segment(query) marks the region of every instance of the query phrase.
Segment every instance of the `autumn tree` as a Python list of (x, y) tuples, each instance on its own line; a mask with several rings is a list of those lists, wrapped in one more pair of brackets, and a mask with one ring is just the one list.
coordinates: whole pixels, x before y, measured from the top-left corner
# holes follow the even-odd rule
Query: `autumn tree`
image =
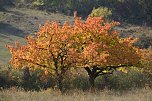
[(102, 17), (88, 17), (85, 22), (80, 19), (82, 18), (77, 17), (76, 12), (74, 13), (75, 21), (71, 27), (66, 21), (63, 25), (58, 25), (60, 24), (54, 21), (51, 25), (48, 21), (44, 26), (41, 26), (39, 30), (35, 36), (29, 36), (26, 38), (27, 44), (25, 45), (21, 45), (17, 42), (15, 46), (7, 46), (10, 50), (12, 57), (10, 61), (13, 66), (17, 68), (27, 67), (32, 70), (39, 69), (44, 70), (44, 74), (42, 77), (46, 78), (50, 75), (52, 75), (56, 78), (58, 87), (62, 92), (63, 86), (62, 82), (64, 78), (66, 71), (73, 67), (82, 68), (86, 70), (89, 76), (89, 80), (92, 87), (94, 86), (95, 78), (101, 75), (108, 74), (112, 74), (114, 70), (121, 69), (123, 70), (126, 67), (135, 65), (140, 62), (140, 58), (139, 49), (133, 46), (132, 44), (135, 40), (132, 38), (120, 38), (118, 32), (113, 29), (113, 28), (120, 23), (114, 22), (108, 23), (103, 20), (102, 21)]
[(39, 31), (34, 35), (36, 36), (28, 36), (26, 39), (27, 44), (25, 45), (20, 45), (17, 41), (15, 45), (16, 46), (13, 46), (7, 45), (12, 55), (10, 62), (13, 66), (14, 68), (18, 68), (19, 69), (24, 67), (29, 68), (29, 70), (33, 71), (37, 69), (40, 69), (44, 71), (42, 77), (43, 80), (48, 79), (46, 78), (50, 75), (52, 75), (55, 77), (58, 88), (62, 91), (63, 91), (63, 86), (62, 82), (64, 78), (66, 71), (70, 69), (70, 67), (74, 66), (76, 62), (75, 63), (76, 59), (75, 49), (71, 47), (72, 43), (71, 38), (73, 34), (73, 29), (66, 21), (61, 27), (58, 22), (54, 22), (51, 24), (48, 22), (47, 22), (43, 25), (45, 26), (40, 26)]
[(80, 63), (77, 63), (77, 66), (85, 69), (87, 72), (89, 76), (89, 80), (92, 87), (93, 87), (95, 82), (95, 78), (101, 75), (108, 74), (112, 74), (114, 70), (119, 70), (117, 69), (124, 71), (125, 67), (127, 67), (135, 65), (139, 63), (141, 58), (140, 54), (140, 50), (132, 45), (137, 39), (133, 39), (132, 37), (126, 38), (120, 38), (118, 33), (117, 31), (113, 29), (113, 28), (120, 23), (116, 22), (106, 23), (103, 19), (102, 21), (102, 17), (88, 17), (86, 21), (84, 22), (82, 22), (80, 18), (76, 18), (74, 25), (75, 34), (76, 33), (74, 37), (75, 39), (75, 43), (76, 49), (80, 52), (79, 54), (81, 59)]

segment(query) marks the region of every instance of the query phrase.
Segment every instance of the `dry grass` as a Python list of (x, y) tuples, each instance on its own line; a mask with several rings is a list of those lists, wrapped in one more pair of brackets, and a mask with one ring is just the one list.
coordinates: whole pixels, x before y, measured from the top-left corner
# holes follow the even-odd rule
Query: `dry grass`
[(107, 90), (101, 91), (90, 92), (90, 91), (87, 92), (86, 90), (85, 92), (78, 90), (73, 90), (68, 92), (63, 95), (58, 91), (56, 89), (55, 91), (50, 89), (41, 91), (42, 92), (34, 92), (28, 91), (28, 92), (21, 90), (14, 89), (10, 89), (8, 90), (4, 90), (0, 91), (0, 101), (152, 101), (152, 90), (148, 89), (142, 89), (134, 90), (124, 93), (123, 94), (119, 92), (120, 93), (116, 92)]

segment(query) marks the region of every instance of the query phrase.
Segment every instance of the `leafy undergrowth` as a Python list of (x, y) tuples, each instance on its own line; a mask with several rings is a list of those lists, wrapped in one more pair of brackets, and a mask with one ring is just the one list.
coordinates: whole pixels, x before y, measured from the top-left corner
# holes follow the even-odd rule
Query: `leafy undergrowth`
[[(132, 89), (141, 89), (147, 87), (148, 87), (152, 88), (152, 75), (140, 72), (141, 71), (132, 70), (131, 68), (128, 73), (116, 72), (110, 75), (106, 75), (98, 77), (95, 81), (95, 89), (102, 90), (106, 88), (106, 89), (113, 90), (120, 92), (127, 92)], [(38, 70), (32, 73), (32, 72), (30, 73), (31, 75), (29, 79), (30, 80), (25, 80), (23, 75), (23, 71), (21, 70), (11, 69), (11, 67), (9, 66), (4, 66), (6, 67), (1, 67), (0, 72), (0, 88), (7, 89), (14, 87), (21, 88), (27, 91), (41, 91), (42, 89), (46, 89), (50, 88), (57, 89), (57, 88), (54, 81), (55, 80), (51, 75), (46, 83), (41, 78), (41, 72), (43, 71)], [(86, 72), (82, 70), (83, 71), (78, 71), (81, 73), (78, 75), (74, 75), (68, 76), (68, 74), (63, 82), (63, 85), (64, 91), (68, 91), (77, 89), (81, 90), (86, 91), (91, 88), (90, 87), (90, 86)], [(7, 68), (9, 69), (6, 69)]]
[(66, 94), (61, 94), (59, 91), (51, 89), (43, 90), (39, 92), (33, 92), (29, 91), (27, 92), (23, 90), (21, 90), (14, 88), (10, 88), (12, 89), (4, 90), (0, 91), (0, 101), (151, 101), (152, 99), (152, 90), (148, 89), (150, 88), (138, 89), (130, 90), (129, 92), (125, 93), (121, 93), (108, 90), (98, 91), (92, 91), (94, 92), (88, 91), (84, 91), (86, 92), (79, 90), (74, 90), (64, 93)]

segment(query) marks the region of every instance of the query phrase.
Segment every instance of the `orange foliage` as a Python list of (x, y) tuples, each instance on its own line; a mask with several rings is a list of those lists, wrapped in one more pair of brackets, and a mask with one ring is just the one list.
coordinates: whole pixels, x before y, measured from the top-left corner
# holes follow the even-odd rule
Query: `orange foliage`
[(36, 69), (40, 69), (44, 70), (44, 73), (50, 72), (52, 74), (56, 74), (58, 68), (68, 68), (74, 64), (75, 58), (72, 57), (77, 56), (73, 54), (75, 50), (73, 48), (69, 48), (71, 47), (71, 40), (70, 40), (73, 34), (73, 28), (66, 22), (65, 22), (62, 27), (58, 22), (54, 22), (51, 24), (48, 22), (46, 22), (44, 26), (41, 26), (39, 30), (36, 34), (35, 36), (29, 36), (26, 38), (27, 44), (25, 45), (20, 46), (17, 42), (15, 45), (16, 46), (11, 46), (7, 45), (7, 46), (10, 50), (10, 52), (12, 55), (12, 57), (10, 61), (13, 66), (17, 68), (28, 67), (32, 70)]
[(142, 53), (142, 59), (143, 67), (144, 67), (146, 72), (149, 71), (147, 72), (152, 73), (152, 50), (142, 50), (143, 55)]
[(49, 21), (44, 24), (44, 26), (40, 26), (40, 28), (38, 32), (37, 32), (35, 36), (29, 36), (26, 38), (27, 44), (25, 45), (20, 45), (17, 43), (13, 46), (7, 46), (10, 50), (12, 57), (10, 61), (13, 66), (17, 68), (28, 67), (32, 69), (42, 69), (44, 70), (44, 74), (54, 74), (59, 75), (59, 74), (63, 75), (65, 73), (61, 72), (64, 71), (64, 72), (71, 67), (85, 67), (86, 65), (90, 67), (94, 66), (98, 66), (102, 67), (111, 65), (130, 64), (134, 65), (135, 64), (139, 63), (141, 57), (140, 56), (139, 49), (131, 45), (134, 41), (130, 38), (122, 39), (118, 37), (118, 32), (112, 28), (119, 24), (118, 22), (114, 22), (108, 23), (103, 20), (102, 21), (102, 17), (88, 17), (84, 23), (81, 19), (81, 18), (76, 17), (76, 12), (75, 15), (75, 21), (72, 27), (66, 22), (62, 25), (61, 26), (58, 22), (54, 22), (50, 25)]
[(123, 39), (118, 37), (118, 33), (119, 34), (116, 30), (113, 29), (114, 26), (119, 25), (119, 23), (114, 21), (110, 23), (107, 23), (102, 20), (102, 17), (88, 17), (86, 21), (84, 22), (81, 21), (81, 19), (76, 19), (75, 23), (74, 24), (75, 40), (74, 42), (81, 54), (81, 64), (80, 62), (81, 67), (89, 66), (90, 67), (95, 66), (99, 66), (103, 67), (111, 65), (130, 64), (134, 65), (135, 64), (139, 63), (139, 62), (141, 58), (139, 49), (135, 47), (132, 44), (138, 39), (134, 39), (131, 37)]

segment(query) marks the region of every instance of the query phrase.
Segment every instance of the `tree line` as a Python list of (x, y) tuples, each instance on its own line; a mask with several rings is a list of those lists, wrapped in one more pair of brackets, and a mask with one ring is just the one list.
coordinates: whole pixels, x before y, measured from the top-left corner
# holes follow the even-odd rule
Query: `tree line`
[(16, 6), (22, 7), (35, 8), (43, 10), (46, 10), (50, 12), (54, 12), (58, 11), (69, 15), (72, 15), (75, 10), (78, 11), (78, 14), (83, 17), (85, 18), (90, 14), (93, 9), (94, 8), (103, 7), (107, 7), (107, 8), (112, 10), (112, 18), (115, 20), (122, 21), (126, 21), (132, 23), (138, 23), (149, 22), (149, 24), (151, 23), (152, 15), (152, 9), (151, 4), (152, 6), (152, 0), (1, 0), (0, 3), (0, 5), (8, 5), (13, 4)]

